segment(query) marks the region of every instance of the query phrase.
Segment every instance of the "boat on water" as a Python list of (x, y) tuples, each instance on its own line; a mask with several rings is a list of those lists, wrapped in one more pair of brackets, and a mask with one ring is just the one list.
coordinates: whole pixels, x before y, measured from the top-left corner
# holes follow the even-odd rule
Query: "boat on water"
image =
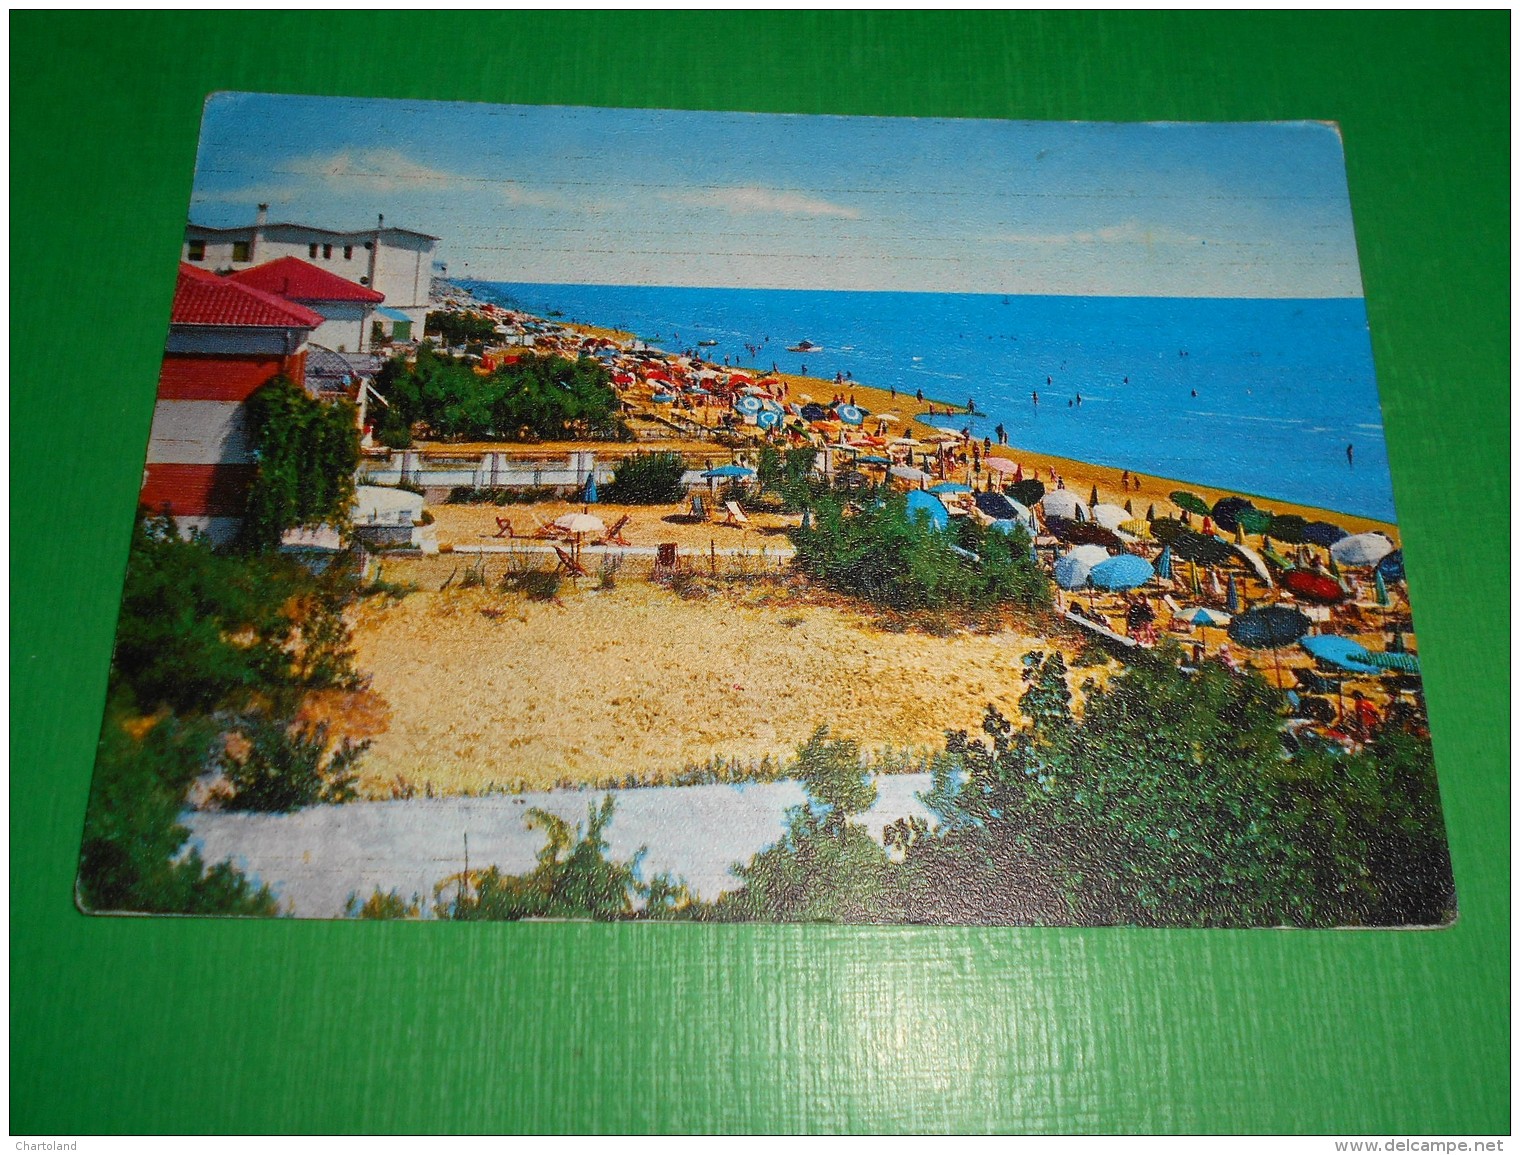
[(707, 339), (698, 341), (698, 347), (715, 347), (720, 343), (715, 339)]
[(795, 345), (786, 347), (788, 352), (801, 353), (817, 353), (823, 351), (823, 347), (805, 339)]

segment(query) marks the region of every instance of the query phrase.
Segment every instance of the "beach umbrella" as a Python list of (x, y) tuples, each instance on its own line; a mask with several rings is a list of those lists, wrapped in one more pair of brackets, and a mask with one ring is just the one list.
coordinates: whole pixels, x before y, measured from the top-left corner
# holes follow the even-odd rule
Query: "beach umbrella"
[(946, 481), (927, 488), (927, 492), (942, 496), (969, 493), (974, 492), (969, 486), (956, 482)]
[(808, 402), (802, 405), (799, 415), (805, 420), (810, 422), (815, 421), (820, 421), (825, 419), (827, 412), (823, 407), (815, 403)]
[(995, 519), (1011, 519), (1017, 516), (1015, 510), (1019, 508), (1015, 502), (1004, 494), (992, 492), (984, 492), (976, 495), (974, 499), (977, 509), (987, 516)]
[(1118, 530), (1133, 517), (1131, 512), (1122, 507), (1111, 504), (1094, 504), (1090, 511), (1092, 520), (1105, 528), (1112, 530)]
[(703, 472), (701, 476), (706, 479), (727, 478), (746, 478), (755, 476), (756, 471), (752, 468), (735, 464), (727, 464)]
[(1062, 589), (1073, 590), (1084, 588), (1094, 567), (1108, 560), (1110, 556), (1104, 547), (1094, 545), (1079, 545), (1057, 559), (1054, 570), (1054, 576), (1057, 583)]
[(810, 531), (812, 527), (812, 513), (811, 509), (805, 507), (802, 513), (801, 524), (800, 528), (805, 532)]
[(1352, 673), (1377, 674), (1380, 668), (1373, 664), (1372, 656), (1361, 643), (1350, 637), (1332, 634), (1302, 636), (1298, 640), (1298, 645), (1318, 661)]
[(1088, 510), (1071, 491), (1060, 489), (1046, 492), (1037, 502), (1047, 517), (1076, 518), (1080, 513), (1084, 518)]
[(835, 413), (840, 420), (854, 427), (862, 424), (865, 416), (859, 408), (846, 402), (835, 407)]
[(1007, 493), (1016, 500), (1026, 506), (1033, 507), (1039, 503), (1046, 491), (1044, 483), (1036, 478), (1029, 478), (1022, 480), (1017, 480), (1007, 488)]
[(1234, 548), (1228, 543), (1211, 535), (1206, 535), (1184, 528), (1173, 537), (1170, 543), (1176, 556), (1183, 559), (1207, 565), (1219, 564), (1229, 559), (1234, 553)]
[(583, 492), (583, 502), (590, 504), (599, 502), (596, 480), (594, 472), (589, 472), (586, 481)]
[(755, 396), (741, 396), (734, 403), (734, 409), (745, 415), (756, 415), (762, 411), (761, 401)]
[(857, 458), (858, 464), (886, 465), (890, 465), (890, 459), (877, 455), (862, 455)]
[(1274, 514), (1271, 518), (1268, 532), (1273, 539), (1290, 544), (1299, 544), (1304, 541), (1308, 523), (1303, 517), (1292, 514)]
[(1226, 599), (1226, 608), (1231, 615), (1240, 613), (1242, 603), (1238, 587), (1233, 574), (1228, 576)]
[(1121, 554), (1093, 566), (1087, 578), (1092, 586), (1105, 590), (1129, 590), (1145, 584), (1156, 574), (1152, 565), (1143, 558), (1130, 554)]
[(1307, 543), (1327, 548), (1349, 536), (1347, 531), (1336, 525), (1323, 521), (1314, 521), (1306, 523), (1303, 540)]
[(1006, 475), (1013, 475), (1019, 470), (1019, 466), (1015, 463), (1006, 458), (991, 456), (986, 456), (983, 461), (984, 466), (990, 471)]
[(1304, 569), (1296, 569), (1283, 576), (1281, 585), (1298, 596), (1316, 603), (1328, 605), (1336, 604), (1345, 599), (1345, 592), (1334, 578), (1327, 575)]
[(910, 465), (892, 465), (888, 471), (891, 476), (910, 481), (922, 481), (927, 480), (932, 476), (928, 473)]
[(1211, 515), (1211, 507), (1199, 496), (1188, 491), (1179, 490), (1171, 493), (1169, 498), (1177, 507), (1186, 511), (1204, 516)]
[(1153, 540), (1149, 524), (1139, 518), (1121, 523), (1117, 531), (1139, 540)]
[(1281, 672), (1278, 648), (1296, 642), (1306, 634), (1311, 625), (1310, 619), (1299, 611), (1286, 606), (1275, 605), (1250, 609), (1233, 618), (1228, 628), (1229, 636), (1238, 643), (1253, 649), (1268, 649), (1272, 651), (1277, 685), (1281, 689)]
[(883, 422), (900, 423), (903, 419), (895, 413), (881, 413), (874, 415), (875, 420)]
[(1391, 603), (1381, 570), (1374, 570), (1374, 586), (1376, 603), (1382, 607), (1388, 607)]
[(1133, 504), (1131, 500), (1127, 499), (1125, 500), (1123, 507), (1126, 513), (1133, 517)]
[(1242, 544), (1231, 545), (1230, 543), (1221, 542), (1248, 565), (1260, 580), (1270, 588), (1274, 584), (1266, 562), (1259, 554)]
[(777, 413), (769, 411), (763, 411), (756, 416), (756, 423), (758, 427), (764, 430), (769, 430), (777, 426), (780, 422), (781, 418)]
[(670, 404), (675, 400), (674, 395), (666, 393), (656, 393), (651, 396), (651, 401), (656, 404)]
[(1047, 526), (1053, 535), (1071, 544), (1096, 544), (1115, 551), (1123, 550), (1123, 543), (1116, 533), (1090, 522), (1085, 523), (1063, 518), (1048, 517)]
[(1272, 516), (1270, 512), (1251, 507), (1238, 510), (1236, 516), (1237, 521), (1242, 530), (1248, 533), (1266, 533), (1270, 527)]
[(1396, 549), (1383, 557), (1377, 564), (1376, 572), (1379, 577), (1386, 581), (1397, 581), (1405, 579), (1404, 561), (1401, 549)]
[(1164, 579), (1172, 579), (1172, 551), (1170, 545), (1163, 547), (1155, 565), (1155, 569), (1158, 576)]
[(1191, 532), (1179, 519), (1170, 517), (1156, 517), (1148, 519), (1150, 530), (1153, 536), (1164, 544), (1172, 542), (1183, 532)]
[(1244, 509), (1254, 509), (1254, 505), (1247, 499), (1236, 496), (1226, 496), (1215, 503), (1212, 509), (1213, 520), (1220, 528), (1233, 532), (1239, 528), (1238, 514)]
[(1156, 514), (1154, 504), (1149, 504), (1146, 513), (1145, 518), (1148, 523), (1156, 521)]
[(1092, 487), (1089, 502), (1089, 506), (1097, 506), (1099, 503), (1099, 495), (1096, 483)]
[(1388, 650), (1390, 651), (1367, 651), (1364, 660), (1381, 671), (1411, 674), (1419, 674), (1420, 667), (1417, 655), (1408, 652)]
[(578, 556), (582, 537), (587, 533), (606, 534), (606, 525), (598, 518), (583, 512), (572, 512), (555, 519), (553, 525), (573, 535), (574, 539), (573, 553)]
[(921, 515), (925, 516), (934, 529), (943, 531), (949, 527), (949, 513), (943, 502), (937, 497), (927, 491), (915, 490), (908, 495), (906, 508), (910, 520), (915, 520)]
[(1196, 627), (1205, 627), (1224, 628), (1228, 626), (1231, 620), (1231, 615), (1206, 607), (1189, 607), (1182, 610), (1174, 616), (1178, 619)]
[(1380, 561), (1394, 550), (1393, 543), (1383, 534), (1372, 532), (1346, 537), (1330, 547), (1331, 557), (1343, 565), (1356, 566), (1371, 566)]

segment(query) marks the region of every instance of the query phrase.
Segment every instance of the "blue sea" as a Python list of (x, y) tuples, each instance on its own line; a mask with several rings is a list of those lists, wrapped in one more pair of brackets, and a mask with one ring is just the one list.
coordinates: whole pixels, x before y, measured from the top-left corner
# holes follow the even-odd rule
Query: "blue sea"
[[(479, 298), (533, 312), (630, 331), (669, 352), (697, 350), (700, 340), (718, 342), (699, 351), (708, 360), (833, 378), (837, 372), (863, 384), (962, 406), (972, 399), (984, 416), (969, 420), (978, 437), (1004, 424), (1011, 445), (1124, 469), (1392, 521), (1394, 507), (1363, 300), (1057, 297), (464, 282)], [(785, 351), (805, 339), (823, 350), (804, 354)], [(959, 415), (945, 423), (963, 429), (968, 419)]]

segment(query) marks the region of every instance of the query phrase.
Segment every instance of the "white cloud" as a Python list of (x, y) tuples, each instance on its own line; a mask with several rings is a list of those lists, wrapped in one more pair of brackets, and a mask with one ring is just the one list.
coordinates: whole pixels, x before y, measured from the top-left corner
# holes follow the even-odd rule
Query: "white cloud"
[(346, 149), (330, 156), (310, 156), (291, 161), (283, 171), (312, 178), (334, 190), (357, 186), (368, 192), (390, 192), (425, 185), (436, 188), (460, 183), (468, 178), (420, 164), (398, 150), (381, 148)]
[(1057, 246), (1075, 244), (1136, 244), (1145, 245), (1168, 244), (1198, 244), (1206, 238), (1165, 226), (1143, 226), (1133, 219), (1119, 224), (1084, 230), (1076, 230), (1060, 233), (1009, 233), (995, 234), (987, 238), (987, 242), (1014, 245), (1036, 245)]
[(793, 190), (773, 189), (760, 186), (740, 186), (689, 192), (661, 194), (664, 200), (693, 207), (714, 209), (736, 215), (752, 215), (767, 214), (810, 217), (830, 217), (844, 219), (859, 219), (862, 213), (856, 208), (837, 204)]

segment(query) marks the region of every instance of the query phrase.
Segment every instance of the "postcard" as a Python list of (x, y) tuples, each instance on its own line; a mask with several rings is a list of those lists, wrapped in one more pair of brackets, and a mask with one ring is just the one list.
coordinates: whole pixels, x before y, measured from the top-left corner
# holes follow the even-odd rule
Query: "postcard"
[(1188, 927), (1432, 927), (1457, 915), (1338, 131), (1334, 124), (1039, 123), (504, 106), (220, 93), (206, 103), (75, 891), (87, 912), (436, 920), (590, 920)]

